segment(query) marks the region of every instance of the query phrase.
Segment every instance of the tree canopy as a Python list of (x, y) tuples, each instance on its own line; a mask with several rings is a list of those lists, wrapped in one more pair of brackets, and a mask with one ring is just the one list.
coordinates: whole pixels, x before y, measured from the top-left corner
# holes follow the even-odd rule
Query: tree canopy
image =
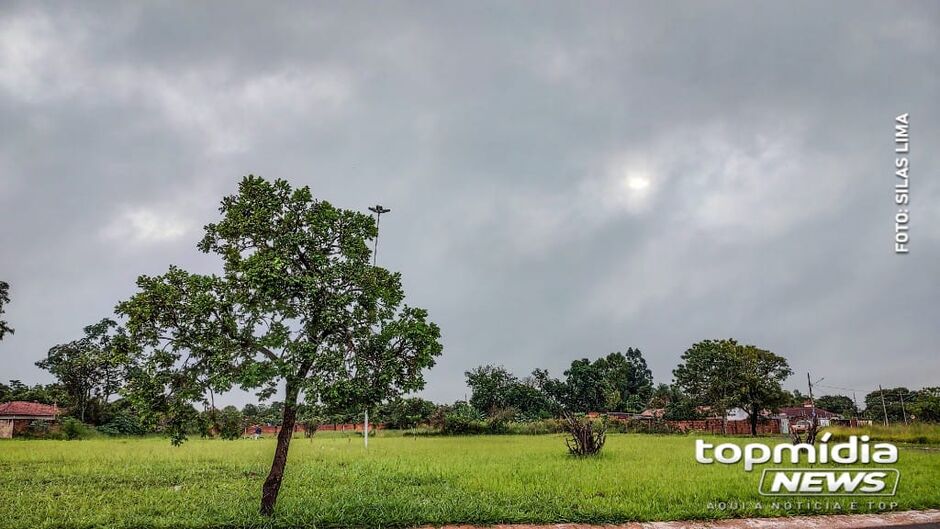
[(281, 430), (272, 467), (262, 491), (262, 513), (273, 513), (301, 394), (307, 402), (376, 404), (388, 397), (423, 388), (423, 370), (432, 366), (442, 351), (439, 328), (428, 319), (426, 310), (405, 305), (400, 275), (370, 264), (369, 242), (377, 236), (376, 220), (362, 213), (337, 208), (325, 201), (314, 199), (308, 187), (294, 189), (285, 181), (249, 176), (242, 179), (236, 195), (225, 197), (220, 204), (221, 221), (207, 225), (198, 249), (222, 258), (223, 275), (194, 274), (172, 265), (163, 276), (141, 276), (136, 283), (140, 290), (116, 309), (128, 319), (127, 327), (137, 344), (134, 361), (135, 382), (145, 396), (165, 399), (171, 411), (204, 399), (206, 391), (223, 392), (235, 387), (256, 391), (263, 399), (283, 390)]
[(626, 353), (616, 352), (592, 361), (585, 359), (575, 360), (565, 372), (565, 403), (568, 409), (581, 412), (604, 411), (639, 412), (646, 407), (653, 394), (653, 382), (652, 375), (640, 350), (630, 347)]
[(681, 357), (682, 362), (673, 372), (677, 386), (699, 404), (707, 405), (723, 416), (730, 408), (739, 407), (749, 414), (752, 435), (756, 435), (758, 418), (763, 410), (772, 410), (787, 402), (789, 397), (781, 387), (781, 383), (792, 374), (787, 361), (782, 357), (752, 345), (740, 345), (734, 340), (705, 340), (692, 345)]
[(116, 394), (122, 384), (125, 361), (124, 357), (126, 336), (114, 320), (106, 318), (97, 323), (84, 328), (85, 336), (70, 342), (54, 346), (49, 350), (45, 359), (35, 362), (37, 366), (48, 371), (56, 377), (68, 395), (71, 405), (75, 408), (74, 412), (81, 421), (99, 422), (98, 413), (112, 395)]
[(850, 397), (842, 395), (826, 395), (815, 399), (815, 403), (816, 407), (838, 414), (845, 418), (857, 417), (858, 412), (854, 402)]

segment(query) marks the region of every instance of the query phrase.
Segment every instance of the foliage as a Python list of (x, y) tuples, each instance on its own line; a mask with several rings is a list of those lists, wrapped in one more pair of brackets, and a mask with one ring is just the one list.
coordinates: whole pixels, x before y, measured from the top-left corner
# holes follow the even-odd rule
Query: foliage
[(417, 427), (420, 424), (424, 424), (428, 423), (436, 408), (433, 402), (419, 398), (409, 398), (405, 399), (396, 399), (383, 405), (379, 410), (376, 420), (385, 424), (388, 428), (395, 429), (408, 429)]
[(513, 422), (518, 412), (513, 408), (492, 408), (486, 417), (487, 433), (500, 434), (508, 433), (510, 424)]
[(61, 420), (61, 424), (60, 428), (67, 440), (76, 440), (92, 436), (93, 430), (77, 419), (73, 417), (66, 417)]
[(790, 392), (786, 392), (786, 401), (782, 406), (798, 407), (802, 406), (805, 402), (809, 400), (809, 396), (804, 394), (798, 389), (795, 389)]
[(439, 429), (442, 434), (449, 435), (483, 434), (489, 430), (482, 413), (465, 401), (458, 401), (451, 405), (439, 406), (432, 415), (430, 421), (431, 425)]
[(479, 411), (485, 413), (494, 408), (502, 408), (508, 406), (508, 392), (510, 387), (518, 383), (518, 379), (502, 366), (484, 365), (465, 372), (466, 383), (472, 392), (468, 403)]
[(852, 399), (846, 396), (840, 395), (826, 395), (815, 399), (815, 403), (816, 407), (838, 414), (844, 418), (857, 417), (858, 411)]
[(465, 372), (467, 384), (471, 391), (470, 404), (482, 413), (487, 414), (494, 410), (513, 408), (521, 416), (529, 420), (548, 418), (554, 416), (557, 406), (550, 397), (538, 387), (535, 379), (520, 380), (502, 366), (484, 365)]
[(645, 408), (653, 393), (652, 375), (640, 350), (630, 347), (625, 354), (618, 352), (607, 355), (592, 362), (587, 359), (574, 360), (565, 374), (565, 391), (564, 402), (568, 410), (578, 412), (605, 411), (638, 412)]
[(664, 410), (663, 419), (668, 420), (695, 420), (704, 418), (704, 416), (695, 404), (689, 397), (682, 395), (681, 397), (668, 403)]
[(0, 402), (17, 401), (22, 401), (37, 402), (50, 405), (57, 404), (61, 407), (65, 407), (69, 405), (69, 398), (63, 386), (57, 383), (44, 385), (40, 383), (30, 387), (18, 380), (10, 380), (8, 384), (0, 383)]
[(868, 435), (872, 442), (882, 442), (903, 443), (940, 446), (940, 424), (928, 423), (913, 423), (908, 425), (900, 424), (892, 424), (886, 427), (882, 424), (874, 423), (870, 426), (854, 428), (839, 426), (832, 426), (825, 428), (825, 432), (833, 433), (830, 443), (841, 441), (845, 441), (851, 436)]
[[(886, 388), (868, 393), (865, 398), (865, 404), (866, 408), (864, 414), (865, 418), (878, 422), (883, 422), (885, 419), (885, 412), (887, 412), (887, 419), (889, 423), (898, 422), (904, 422), (905, 414), (910, 421), (910, 411), (905, 407), (911, 405), (914, 395), (907, 387), (896, 387), (894, 388)], [(884, 406), (882, 403), (882, 395), (884, 400)]]
[(723, 415), (732, 407), (740, 407), (748, 413), (751, 425), (752, 435), (756, 435), (760, 411), (774, 409), (787, 402), (788, 397), (780, 385), (792, 372), (786, 360), (772, 352), (760, 349), (752, 345), (740, 345), (734, 340), (706, 340), (695, 344), (682, 355), (682, 362), (673, 372), (677, 386), (697, 403), (711, 406), (713, 410)]
[(39, 439), (48, 437), (51, 431), (51, 422), (40, 420), (34, 420), (29, 423), (25, 431), (25, 437)]
[[(4, 281), (0, 281), (0, 317), (4, 314), (6, 305), (10, 303), (9, 290), (9, 284)], [(8, 322), (4, 320), (0, 320), (0, 340), (2, 340), (6, 334), (14, 334), (14, 329), (9, 326)]]
[(138, 436), (143, 435), (147, 432), (146, 428), (142, 425), (138, 417), (127, 411), (123, 411), (116, 414), (110, 421), (103, 425), (96, 427), (98, 431), (107, 435), (114, 436)]
[(78, 419), (95, 423), (100, 419), (100, 414), (92, 414), (87, 412), (101, 409), (107, 402), (109, 397), (117, 392), (122, 383), (126, 335), (116, 322), (106, 318), (97, 323), (84, 328), (85, 336), (71, 342), (54, 346), (49, 350), (45, 359), (35, 362), (37, 366), (46, 370), (55, 376), (68, 394)]
[(702, 414), (698, 410), (695, 402), (676, 385), (662, 384), (655, 386), (648, 406), (653, 409), (662, 409), (663, 413), (661, 418), (667, 420), (694, 420), (702, 418)]
[(940, 387), (926, 387), (916, 392), (913, 403), (911, 405), (911, 414), (919, 421), (936, 423), (940, 422)]
[(326, 423), (328, 418), (322, 406), (313, 404), (303, 404), (298, 407), (297, 421), (302, 425), (306, 437), (313, 437), (316, 433), (320, 425)]
[(565, 440), (570, 454), (577, 456), (590, 456), (598, 454), (606, 443), (606, 434), (608, 423), (604, 420), (591, 419), (584, 416), (569, 415), (564, 416), (563, 423), (568, 436)]
[(232, 440), (240, 438), (243, 434), (245, 425), (243, 416), (239, 410), (234, 406), (226, 406), (217, 414), (219, 436), (223, 439)]
[(275, 426), (279, 426), (283, 412), (283, 402), (275, 402), (270, 405), (262, 404), (246, 404), (242, 411), (243, 415), (248, 423), (255, 424), (266, 424)]
[[(371, 265), (368, 242), (378, 235), (374, 218), (358, 212), (339, 209), (324, 201), (315, 200), (307, 187), (293, 189), (284, 179), (271, 182), (250, 175), (242, 180), (237, 194), (221, 200), (221, 221), (207, 225), (199, 250), (219, 255), (225, 268), (222, 276), (193, 274), (172, 265), (163, 276), (141, 276), (137, 282), (139, 292), (118, 306), (118, 312), (128, 318), (128, 329), (137, 343), (132, 367), (138, 399), (153, 400), (171, 416), (204, 399), (206, 391), (225, 392), (236, 386), (257, 392), (262, 399), (272, 396), (280, 385), (284, 386), (282, 432), (292, 432), (300, 395), (308, 402), (369, 407), (400, 393), (418, 390), (424, 386), (422, 371), (432, 366), (442, 350), (439, 328), (427, 319), (427, 311), (405, 305), (400, 275)], [(278, 436), (278, 448), (262, 493), (262, 512), (272, 514), (286, 463), (290, 434)], [(171, 421), (176, 443), (185, 439), (185, 432)]]

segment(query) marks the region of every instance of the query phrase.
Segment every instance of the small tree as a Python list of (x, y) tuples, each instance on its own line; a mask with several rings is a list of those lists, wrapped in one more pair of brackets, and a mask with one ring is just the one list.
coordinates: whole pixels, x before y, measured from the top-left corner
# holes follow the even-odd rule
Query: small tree
[[(404, 306), (400, 275), (371, 265), (368, 242), (378, 234), (375, 219), (362, 213), (338, 209), (327, 202), (314, 199), (308, 187), (294, 189), (283, 179), (272, 182), (249, 175), (239, 184), (239, 193), (221, 200), (221, 221), (206, 226), (199, 250), (221, 256), (224, 272), (221, 276), (192, 274), (174, 266), (163, 276), (138, 278), (139, 292), (118, 306), (118, 312), (128, 317), (128, 328), (136, 342), (134, 372), (146, 381), (137, 386), (162, 390), (142, 392), (146, 398), (157, 397), (171, 413), (204, 398), (205, 391), (225, 392), (235, 386), (256, 390), (264, 400), (283, 388), (281, 427), (271, 468), (262, 488), (261, 514), (272, 515), (277, 500), (301, 395), (307, 402), (370, 406), (398, 393), (422, 389), (423, 373), (441, 352), (439, 328), (428, 320), (426, 310)], [(178, 423), (173, 423), (176, 442), (185, 439)]]
[(245, 430), (244, 418), (241, 412), (234, 406), (229, 405), (223, 408), (216, 416), (218, 432), (222, 439), (233, 440), (240, 438)]

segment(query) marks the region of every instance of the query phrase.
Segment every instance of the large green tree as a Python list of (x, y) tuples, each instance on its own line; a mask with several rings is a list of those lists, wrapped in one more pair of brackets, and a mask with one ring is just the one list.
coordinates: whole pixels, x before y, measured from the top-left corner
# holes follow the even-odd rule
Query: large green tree
[(749, 416), (752, 435), (756, 435), (761, 411), (774, 409), (787, 402), (789, 396), (781, 389), (781, 383), (793, 373), (785, 359), (771, 352), (749, 345), (740, 345), (734, 340), (706, 340), (695, 344), (682, 354), (680, 365), (673, 372), (677, 386), (699, 404), (707, 405), (724, 417), (730, 408), (741, 407)]
[(137, 343), (134, 373), (150, 381), (139, 384), (145, 395), (170, 400), (169, 410), (183, 409), (183, 404), (204, 399), (205, 391), (225, 392), (234, 386), (255, 390), (264, 399), (282, 391), (283, 412), (272, 466), (262, 488), (261, 513), (272, 515), (281, 484), (300, 397), (311, 403), (372, 406), (395, 394), (423, 388), (423, 370), (433, 365), (441, 350), (439, 328), (427, 319), (427, 311), (405, 305), (400, 275), (371, 265), (369, 243), (378, 234), (375, 219), (362, 213), (339, 209), (324, 201), (314, 199), (308, 187), (294, 189), (285, 181), (248, 176), (241, 181), (237, 193), (221, 200), (221, 221), (207, 225), (198, 249), (219, 255), (223, 264), (223, 275), (194, 274), (173, 266), (164, 276), (141, 276), (137, 282), (139, 292), (118, 306), (118, 312), (128, 318), (127, 327)]
[[(10, 302), (9, 293), (9, 283), (0, 280), (0, 316), (4, 315), (6, 305)], [(0, 340), (2, 340), (7, 333), (12, 334), (14, 333), (14, 329), (10, 327), (6, 321), (0, 319)]]
[(488, 365), (482, 365), (465, 372), (466, 383), (472, 392), (468, 403), (481, 412), (488, 413), (495, 410), (510, 407), (509, 391), (512, 386), (518, 383), (518, 379), (510, 372), (502, 366)]
[(626, 354), (619, 352), (611, 353), (592, 362), (587, 359), (574, 360), (565, 372), (565, 403), (570, 410), (583, 412), (598, 411), (612, 411), (639, 412), (646, 407), (653, 393), (653, 379), (640, 350), (630, 347)]
[(911, 411), (909, 407), (913, 404), (914, 394), (906, 386), (876, 390), (867, 394), (865, 398), (866, 408), (864, 414), (867, 418), (877, 422), (887, 421), (892, 422), (904, 422), (905, 418), (910, 420)]
[(531, 376), (522, 381), (502, 366), (484, 365), (465, 372), (467, 384), (471, 391), (470, 404), (484, 414), (491, 415), (499, 411), (512, 410), (524, 419), (533, 419), (552, 417), (557, 407), (551, 396), (540, 387), (541, 380)]
[(940, 422), (940, 387), (926, 387), (915, 392), (914, 401), (911, 405), (911, 413), (915, 420), (935, 423)]
[(79, 339), (52, 347), (44, 360), (36, 362), (37, 366), (46, 370), (56, 377), (68, 394), (75, 415), (82, 421), (89, 421), (97, 424), (101, 422), (103, 409), (112, 395), (116, 394), (123, 381), (124, 350), (123, 345), (127, 337), (114, 320), (106, 318), (84, 328), (85, 335)]
[(844, 418), (856, 417), (858, 413), (854, 402), (850, 397), (842, 395), (826, 395), (815, 399), (815, 403), (816, 407), (841, 415)]

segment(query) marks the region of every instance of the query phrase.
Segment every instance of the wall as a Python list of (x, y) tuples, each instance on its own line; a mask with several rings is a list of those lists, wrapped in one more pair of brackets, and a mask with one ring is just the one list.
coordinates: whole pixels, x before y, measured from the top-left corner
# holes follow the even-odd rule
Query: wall
[[(670, 425), (679, 430), (684, 432), (689, 431), (701, 431), (716, 434), (722, 434), (722, 419), (705, 419), (703, 420), (673, 421), (665, 421)], [(724, 433), (728, 435), (751, 435), (750, 421), (746, 420), (732, 420), (726, 422), (725, 426)], [(766, 419), (758, 422), (757, 427), (757, 434), (781, 434), (779, 419)]]
[(11, 420), (5, 419), (0, 421), (0, 439), (7, 439), (12, 438), (13, 434), (13, 421)]

